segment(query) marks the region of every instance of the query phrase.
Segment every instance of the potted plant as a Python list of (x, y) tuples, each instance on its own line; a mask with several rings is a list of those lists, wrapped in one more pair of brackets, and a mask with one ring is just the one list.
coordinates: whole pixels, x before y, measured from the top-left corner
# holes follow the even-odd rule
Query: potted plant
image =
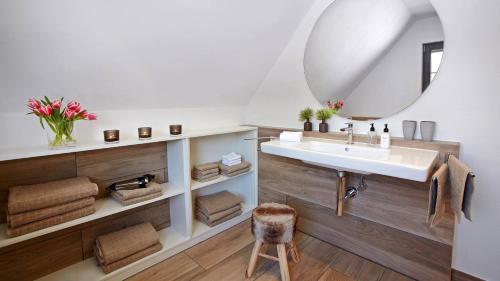
[(87, 112), (87, 110), (83, 110), (78, 102), (73, 101), (67, 104), (66, 107), (62, 107), (63, 98), (51, 101), (49, 98), (45, 97), (39, 101), (33, 98), (29, 100), (27, 105), (30, 110), (29, 114), (33, 114), (38, 117), (42, 128), (45, 129), (44, 123), (51, 129), (46, 131), (49, 143), (49, 148), (62, 148), (76, 145), (76, 141), (73, 135), (74, 122), (80, 120), (96, 120), (96, 115)]
[(300, 111), (299, 118), (300, 121), (305, 121), (304, 124), (304, 131), (312, 131), (313, 127), (312, 121), (311, 123), (310, 120), (314, 115), (314, 110), (309, 107), (308, 107)]
[(316, 112), (316, 116), (317, 120), (321, 120), (322, 121), (319, 125), (319, 132), (323, 132), (324, 133), (328, 132), (328, 123), (326, 123), (326, 120), (330, 119), (332, 117), (332, 113), (330, 109), (326, 108), (322, 109), (321, 109)]

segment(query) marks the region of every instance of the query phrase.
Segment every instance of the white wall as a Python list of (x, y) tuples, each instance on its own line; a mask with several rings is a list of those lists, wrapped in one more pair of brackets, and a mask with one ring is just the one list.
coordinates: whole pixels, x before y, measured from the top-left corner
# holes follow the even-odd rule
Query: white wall
[(344, 116), (359, 116), (386, 117), (394, 114), (412, 104), (422, 93), (422, 44), (431, 42), (442, 41), (444, 37), (440, 19), (436, 16), (415, 20), (408, 28), (392, 47), (375, 65), (371, 70), (354, 88), (351, 94), (346, 98), (344, 107), (341, 113)]
[(24, 112), (27, 98), (48, 95), (56, 98), (63, 96), (81, 101), (91, 110), (111, 110), (157, 108), (223, 106), (238, 106), (245, 105), (277, 58), (299, 22), (312, 4), (313, 0), (265, 0), (245, 1), (241, 0), (197, 1), (173, 0), (169, 1), (155, 0), (1, 0), (0, 8), (0, 112)]
[[(500, 164), (500, 150), (498, 144), (500, 137), (500, 112), (498, 108), (500, 103), (500, 16), (500, 0), (431, 0), (440, 16), (445, 34), (446, 48), (441, 68), (436, 78), (422, 97), (413, 105), (402, 112), (391, 117), (377, 121), (376, 126), (379, 133), (384, 123), (388, 123), (393, 135), (402, 136), (401, 121), (405, 119), (414, 120), (437, 120), (436, 138), (443, 140), (455, 140), (461, 142), (461, 158), (475, 170), (477, 189), (473, 201), (473, 222), (463, 221), (457, 225), (453, 253), (453, 267), (487, 280), (500, 280), (500, 268), (497, 263), (500, 252), (500, 220), (497, 216), (500, 212), (500, 193), (498, 175)], [(302, 62), (306, 41), (316, 20), (331, 0), (317, 0), (297, 30), (287, 46), (252, 99), (247, 109), (247, 123), (263, 125), (302, 128), (301, 123), (297, 120), (299, 110), (307, 106), (320, 107), (307, 87), (302, 66)], [(338, 130), (346, 120), (335, 116), (330, 122), (332, 130)], [(368, 122), (355, 122), (354, 129), (359, 133), (365, 133), (369, 127)]]

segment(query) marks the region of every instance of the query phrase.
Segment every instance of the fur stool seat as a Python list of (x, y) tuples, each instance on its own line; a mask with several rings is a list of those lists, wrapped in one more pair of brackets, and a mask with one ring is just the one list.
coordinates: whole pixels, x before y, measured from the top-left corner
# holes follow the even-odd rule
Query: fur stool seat
[[(290, 252), (293, 261), (298, 262), (300, 258), (297, 248), (293, 241), (297, 219), (297, 213), (291, 206), (275, 203), (264, 203), (253, 210), (252, 217), (252, 232), (256, 239), (249, 265), (246, 273), (247, 277), (251, 277), (255, 269), (257, 262), (259, 256), (279, 262), (282, 280), (286, 281), (290, 280), (287, 257)], [(263, 244), (267, 244), (276, 245), (278, 254), (278, 257), (271, 256), (260, 252)], [(289, 251), (285, 250), (288, 245)]]

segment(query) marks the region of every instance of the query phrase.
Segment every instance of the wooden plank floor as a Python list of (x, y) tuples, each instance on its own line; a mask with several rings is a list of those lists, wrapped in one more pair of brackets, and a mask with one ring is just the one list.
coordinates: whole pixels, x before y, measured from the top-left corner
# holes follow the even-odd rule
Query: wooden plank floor
[[(188, 280), (207, 281), (235, 281), (239, 280), (280, 281), (279, 263), (260, 258), (255, 274), (250, 278), (245, 278), (245, 272), (252, 249), (254, 240), (250, 230), (250, 222), (246, 221), (191, 248), (168, 259), (131, 277), (129, 281), (147, 280), (156, 281), (184, 281)], [(411, 279), (389, 269), (315, 238), (301, 232), (297, 232), (295, 240), (299, 248), (302, 260), (297, 264), (289, 263), (292, 280), (309, 281), (345, 281), (349, 280), (366, 281), (407, 281)], [(268, 254), (276, 255), (275, 247), (269, 247)]]

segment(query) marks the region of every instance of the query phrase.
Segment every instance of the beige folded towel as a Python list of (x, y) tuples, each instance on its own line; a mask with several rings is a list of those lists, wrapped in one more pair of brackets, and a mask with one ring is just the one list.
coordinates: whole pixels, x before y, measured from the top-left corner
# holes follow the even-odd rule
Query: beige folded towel
[(471, 220), (471, 211), (470, 213), (472, 195), (475, 189), (474, 182), (474, 177), (470, 168), (461, 161), (457, 159), (454, 155), (450, 155), (448, 160), (449, 170), (450, 183), (451, 203), (451, 207), (459, 221), (461, 217), (461, 210), (465, 215), (468, 220)]
[(439, 168), (433, 175), (431, 179), (429, 194), (429, 201), (427, 222), (433, 227), (439, 223), (442, 219), (445, 213), (445, 201), (446, 183), (448, 175), (448, 164), (442, 164)]
[(222, 174), (230, 174), (240, 170), (246, 169), (250, 167), (252, 165), (248, 162), (244, 161), (242, 163), (235, 165), (231, 166), (227, 166), (221, 163), (219, 163), (219, 169), (220, 169)]
[(108, 265), (125, 258), (159, 243), (159, 236), (154, 227), (148, 222), (140, 224), (117, 231), (97, 237), (96, 242), (96, 250), (95, 255), (100, 264)]
[[(150, 255), (161, 250), (162, 249), (162, 245), (161, 243), (157, 243), (157, 244), (135, 253), (131, 255), (107, 265), (102, 264), (98, 264), (100, 265), (102, 269), (106, 274), (116, 270), (134, 262)], [(96, 247), (94, 247), (94, 251), (96, 251)]]
[(250, 169), (252, 168), (248, 167), (247, 168), (232, 172), (233, 173), (228, 173), (224, 175), (230, 177), (236, 176), (240, 174), (246, 173), (250, 171)]
[(15, 228), (30, 223), (59, 215), (93, 205), (95, 201), (94, 197), (88, 197), (82, 199), (67, 203), (56, 206), (30, 211), (25, 212), (12, 215), (7, 213), (7, 223), (10, 228)]
[(160, 184), (153, 182), (148, 187), (144, 188), (140, 188), (128, 190), (124, 190), (112, 191), (113, 194), (114, 192), (119, 199), (120, 197), (120, 201), (123, 201), (131, 199), (138, 198), (148, 195), (157, 193), (162, 192), (162, 189)]
[(11, 215), (23, 212), (41, 209), (62, 204), (97, 195), (98, 193), (98, 189), (97, 185), (91, 182), (88, 177), (78, 177), (63, 180), (55, 181), (39, 184), (12, 187), (9, 192), (8, 203), (8, 211)]
[(192, 171), (192, 176), (195, 177), (202, 177), (208, 175), (218, 174), (219, 173), (219, 169), (218, 167), (216, 168), (202, 171), (194, 169)]
[(205, 182), (209, 181), (214, 180), (220, 177), (220, 174), (216, 174), (214, 175), (209, 177), (199, 178), (194, 178), (194, 180), (201, 182)]
[(122, 198), (115, 192), (111, 192), (111, 196), (121, 203), (122, 205), (126, 206), (149, 200), (159, 197), (163, 195), (163, 192), (160, 191), (160, 192), (150, 194), (139, 197), (133, 198), (126, 200), (122, 200)]
[(62, 214), (27, 224), (21, 226), (16, 228), (7, 228), (7, 235), (11, 237), (23, 235), (28, 233), (42, 229), (59, 224), (89, 215), (95, 212), (94, 205), (90, 206), (79, 209)]
[(217, 225), (229, 220), (242, 214), (242, 210), (241, 209), (237, 211), (216, 221), (211, 222), (206, 220), (206, 217), (202, 216), (199, 217), (197, 216), (198, 219), (210, 227)]
[(218, 164), (216, 163), (206, 163), (204, 164), (196, 165), (192, 168), (195, 170), (204, 171), (213, 169), (218, 168)]
[(210, 195), (200, 196), (197, 197), (196, 200), (197, 207), (202, 210), (202, 212), (208, 215), (212, 215), (213, 214), (221, 211), (226, 210), (242, 202), (242, 201), (238, 196), (231, 193), (227, 191), (222, 191)]
[(214, 222), (219, 220), (231, 214), (240, 210), (241, 210), (241, 204), (238, 204), (226, 210), (221, 211), (210, 215), (205, 214), (201, 209), (197, 208), (197, 215), (204, 218), (204, 221), (210, 222)]

